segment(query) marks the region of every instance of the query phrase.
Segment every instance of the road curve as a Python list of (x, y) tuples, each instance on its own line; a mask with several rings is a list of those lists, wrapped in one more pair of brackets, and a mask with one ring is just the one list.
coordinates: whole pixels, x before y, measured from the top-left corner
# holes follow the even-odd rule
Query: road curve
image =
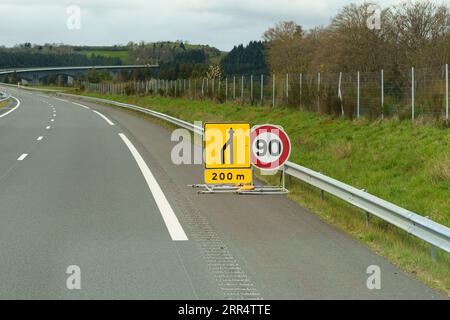
[[(251, 197), (226, 195), (200, 196), (186, 185), (201, 182), (202, 166), (175, 166), (171, 161), (170, 131), (132, 112), (82, 101), (73, 101), (2, 87), (21, 102), (20, 107), (0, 119), (0, 284), (0, 299), (310, 299), (438, 299), (444, 296), (420, 283), (342, 232), (323, 222), (310, 212), (284, 197), (278, 196)], [(381, 268), (381, 290), (368, 290), (366, 268), (374, 264)], [(74, 265), (81, 269), (81, 290), (68, 290), (66, 268)]]

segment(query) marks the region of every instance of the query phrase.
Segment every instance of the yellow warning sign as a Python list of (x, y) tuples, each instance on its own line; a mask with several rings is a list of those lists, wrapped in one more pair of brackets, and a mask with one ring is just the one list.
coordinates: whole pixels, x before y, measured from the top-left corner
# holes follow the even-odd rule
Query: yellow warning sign
[(205, 172), (205, 183), (213, 185), (216, 184), (238, 184), (236, 185), (245, 184), (252, 184), (252, 169), (206, 169)]
[(251, 168), (250, 146), (251, 134), (251, 128), (249, 123), (227, 123), (217, 124), (207, 123), (204, 128), (204, 148), (206, 169), (247, 169)]

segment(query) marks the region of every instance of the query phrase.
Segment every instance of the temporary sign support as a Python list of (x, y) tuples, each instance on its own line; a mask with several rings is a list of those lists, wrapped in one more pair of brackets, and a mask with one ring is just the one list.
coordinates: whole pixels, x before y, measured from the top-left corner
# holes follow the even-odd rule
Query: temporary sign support
[[(285, 170), (284, 165), (289, 157), (291, 148), (289, 138), (281, 127), (270, 125), (257, 126), (250, 130), (250, 125), (243, 123), (224, 123), (222, 124), (206, 124), (204, 138), (205, 167), (204, 184), (189, 185), (202, 194), (233, 193), (243, 195), (276, 195), (289, 193), (285, 186)], [(280, 171), (280, 186), (253, 186), (253, 171), (251, 165), (264, 171)]]
[(228, 193), (242, 195), (279, 195), (288, 194), (289, 190), (285, 186), (285, 170), (284, 165), (280, 171), (280, 186), (269, 186), (239, 185), (234, 185), (230, 184), (226, 185), (202, 184), (188, 185), (197, 190), (199, 194), (215, 194)]

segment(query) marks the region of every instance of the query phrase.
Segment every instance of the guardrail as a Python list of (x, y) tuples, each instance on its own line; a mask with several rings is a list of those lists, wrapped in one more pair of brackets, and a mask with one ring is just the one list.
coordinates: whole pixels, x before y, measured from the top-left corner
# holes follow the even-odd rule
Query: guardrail
[[(363, 210), (367, 213), (370, 213), (387, 222), (425, 241), (431, 245), (431, 253), (434, 261), (436, 259), (434, 247), (440, 248), (450, 254), (450, 228), (403, 208), (361, 190), (297, 164), (289, 162), (285, 166), (285, 173), (291, 176), (339, 198)], [(70, 97), (74, 97), (117, 106), (142, 112), (189, 130), (197, 134), (203, 135), (203, 128), (195, 126), (193, 124), (159, 112), (129, 104), (103, 99), (62, 93), (58, 93), (58, 95)]]

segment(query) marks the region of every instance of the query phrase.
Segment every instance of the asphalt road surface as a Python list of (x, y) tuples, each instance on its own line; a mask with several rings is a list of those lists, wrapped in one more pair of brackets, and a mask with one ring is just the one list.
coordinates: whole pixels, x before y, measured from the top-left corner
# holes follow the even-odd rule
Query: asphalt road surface
[[(202, 181), (202, 166), (175, 166), (170, 157), (172, 146), (170, 130), (134, 113), (115, 107), (97, 105), (79, 100), (71, 101), (10, 88), (0, 88), (17, 98), (12, 105), (0, 111), (0, 299), (316, 299), (433, 299), (445, 297), (414, 279), (345, 234), (321, 221), (312, 213), (283, 196), (199, 195), (186, 185)], [(369, 276), (366, 271), (372, 264), (381, 268), (381, 290), (369, 290), (366, 283)], [(81, 289), (69, 290), (72, 277), (70, 266), (79, 266)]]

